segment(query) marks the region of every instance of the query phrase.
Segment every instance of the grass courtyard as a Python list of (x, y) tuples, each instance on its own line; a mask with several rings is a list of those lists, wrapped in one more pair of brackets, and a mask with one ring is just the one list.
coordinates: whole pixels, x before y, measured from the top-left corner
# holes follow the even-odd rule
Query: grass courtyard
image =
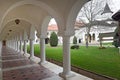
[[(108, 47), (105, 49), (99, 49), (98, 47), (92, 46), (87, 49), (86, 48), (85, 46), (80, 46), (80, 49), (76, 50), (75, 48), (75, 50), (71, 50), (71, 59), (72, 65), (88, 70), (94, 72), (104, 75), (111, 76), (109, 77), (118, 78), (116, 79), (120, 80), (120, 54), (118, 53), (118, 49), (116, 48), (112, 48)], [(51, 47), (47, 45), (46, 46), (46, 56), (47, 58), (51, 58), (58, 61), (62, 62), (62, 48), (61, 46), (55, 47)], [(35, 45), (35, 55), (39, 56), (40, 54), (40, 50), (39, 45)], [(28, 50), (29, 52), (29, 48), (28, 46)]]

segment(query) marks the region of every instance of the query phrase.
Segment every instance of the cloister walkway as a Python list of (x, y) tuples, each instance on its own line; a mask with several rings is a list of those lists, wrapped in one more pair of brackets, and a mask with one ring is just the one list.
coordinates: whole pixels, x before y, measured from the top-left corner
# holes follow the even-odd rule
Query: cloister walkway
[(51, 77), (57, 74), (53, 73), (55, 72), (52, 72), (46, 68), (38, 64), (37, 64), (29, 59), (28, 59), (22, 55), (9, 48), (7, 48), (3, 47), (2, 52), (2, 62), (3, 76), (3, 80), (42, 80), (42, 79)]

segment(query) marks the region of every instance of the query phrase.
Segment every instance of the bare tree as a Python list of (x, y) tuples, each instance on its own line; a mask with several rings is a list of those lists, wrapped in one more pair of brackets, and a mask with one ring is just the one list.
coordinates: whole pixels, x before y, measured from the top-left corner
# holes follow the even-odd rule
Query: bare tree
[(88, 39), (89, 41), (88, 37), (89, 39), (90, 30), (92, 26), (92, 24), (95, 20), (98, 14), (99, 16), (103, 11), (103, 7), (100, 5), (105, 1), (101, 0), (97, 1), (99, 0), (92, 0), (90, 1), (84, 5), (80, 12), (79, 21), (82, 21), (84, 24), (86, 28), (86, 35), (87, 33), (86, 41), (86, 48), (88, 48), (88, 45), (89, 42)]

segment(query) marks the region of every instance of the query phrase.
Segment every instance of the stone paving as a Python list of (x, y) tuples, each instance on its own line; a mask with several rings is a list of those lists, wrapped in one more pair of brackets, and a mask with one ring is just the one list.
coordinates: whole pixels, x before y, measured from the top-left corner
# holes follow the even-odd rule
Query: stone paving
[(37, 64), (23, 56), (22, 54), (15, 52), (15, 51), (8, 48), (5, 48), (4, 46), (2, 53), (2, 66), (3, 76), (3, 80), (41, 80), (47, 78), (49, 78), (56, 75), (54, 72), (52, 72), (48, 69), (42, 66)]

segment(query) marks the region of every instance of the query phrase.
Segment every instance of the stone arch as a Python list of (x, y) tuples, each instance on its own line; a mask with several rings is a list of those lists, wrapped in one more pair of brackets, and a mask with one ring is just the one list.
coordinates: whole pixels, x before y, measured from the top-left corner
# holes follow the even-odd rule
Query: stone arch
[[(42, 37), (46, 38), (47, 34), (47, 32), (48, 24), (51, 18), (51, 16), (46, 16), (41, 23), (41, 25), (37, 26), (37, 30), (36, 28), (37, 32), (37, 36), (38, 38)], [(40, 36), (41, 35), (43, 36)]]
[[(55, 18), (58, 24), (58, 26), (61, 26), (60, 29), (62, 32), (62, 25), (60, 24), (63, 24), (63, 21), (61, 16), (54, 10), (49, 6), (43, 2), (42, 1), (28, 0), (23, 0), (25, 1), (16, 2), (16, 4), (15, 4), (8, 9), (5, 13), (2, 18), (1, 23), (2, 28), (5, 26), (2, 26), (2, 24), (6, 15), (13, 9), (19, 6), (25, 5), (26, 4), (30, 4), (41, 7), (42, 8), (48, 12), (51, 16)], [(1, 28), (0, 30), (2, 30)]]
[(77, 16), (80, 10), (84, 4), (85, 3), (89, 0), (77, 0), (75, 4), (73, 5), (71, 10), (68, 16), (66, 26), (66, 30), (65, 34), (67, 35), (71, 35), (69, 36), (74, 35), (75, 31), (74, 33), (74, 26), (76, 19)]

